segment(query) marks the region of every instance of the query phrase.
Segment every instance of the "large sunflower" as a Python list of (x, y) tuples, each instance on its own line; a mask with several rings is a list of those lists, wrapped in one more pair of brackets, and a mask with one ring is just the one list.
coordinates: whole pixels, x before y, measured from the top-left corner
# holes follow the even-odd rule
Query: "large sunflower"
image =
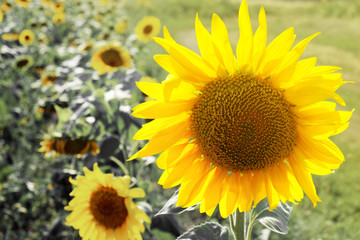
[(101, 75), (106, 73), (115, 71), (120, 67), (130, 68), (131, 66), (131, 57), (129, 53), (122, 48), (118, 42), (112, 42), (107, 45), (105, 45), (99, 48), (93, 55), (91, 61), (91, 65), (96, 71), (97, 69), (98, 74)]
[(211, 35), (205, 28), (197, 16), (195, 24), (196, 34), (201, 56), (196, 54), (175, 42), (164, 27), (164, 39), (154, 38), (170, 55), (155, 55), (155, 61), (170, 73), (162, 84), (141, 82), (136, 84), (144, 93), (156, 100), (143, 103), (133, 109), (133, 117), (155, 120), (146, 124), (135, 134), (134, 139), (139, 140), (151, 139), (146, 145), (129, 160), (162, 152), (157, 161), (158, 166), (164, 170), (159, 182), (165, 189), (179, 185), (178, 206), (187, 207), (200, 202), (200, 211), (211, 215), (218, 204), (221, 216), (226, 217), (236, 210), (247, 211), (266, 197), (272, 210), (280, 202), (290, 201), (296, 204), (303, 198), (303, 191), (309, 197), (315, 206), (321, 201), (316, 192), (311, 174), (324, 175), (332, 173), (332, 169), (337, 169), (344, 160), (343, 152), (328, 138), (345, 130), (352, 112), (335, 111), (336, 103), (323, 100), (332, 99), (344, 106), (344, 100), (334, 92), (344, 83), (340, 73), (332, 73), (341, 68), (330, 66), (315, 66), (316, 58), (299, 59), (310, 40), (319, 34), (311, 35), (292, 47), (295, 37), (293, 28), (286, 29), (267, 46), (267, 25), (265, 12), (262, 7), (259, 14), (259, 26), (254, 35), (252, 29), (246, 0), (242, 0), (239, 12), (240, 38), (237, 45), (235, 58), (229, 42), (227, 29), (221, 19), (215, 13), (212, 18)]
[(144, 197), (145, 193), (142, 189), (138, 188), (129, 189), (130, 181), (130, 177), (127, 176), (114, 178), (114, 174), (103, 174), (95, 162), (92, 171), (84, 167), (85, 176), (77, 176), (76, 180), (70, 179), (71, 183), (77, 186), (70, 195), (75, 196), (64, 209), (72, 212), (66, 219), (66, 224), (72, 226), (79, 231), (80, 236), (84, 239), (94, 240), (99, 239), (120, 240), (125, 239), (130, 240), (135, 239), (139, 240), (142, 239), (140, 232), (144, 232), (145, 229), (142, 221), (150, 222), (149, 218), (143, 211), (138, 208), (132, 200), (134, 198)]
[(145, 43), (149, 41), (154, 37), (160, 32), (161, 23), (159, 18), (152, 16), (146, 16), (138, 22), (134, 30), (134, 31), (136, 35), (139, 40), (140, 41)]

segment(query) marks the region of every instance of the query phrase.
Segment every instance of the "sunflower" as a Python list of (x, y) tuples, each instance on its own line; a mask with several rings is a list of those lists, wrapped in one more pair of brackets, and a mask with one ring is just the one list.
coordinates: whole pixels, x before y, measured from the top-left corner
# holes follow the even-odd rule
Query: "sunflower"
[(149, 41), (159, 33), (161, 24), (160, 23), (160, 19), (156, 17), (152, 16), (146, 16), (141, 20), (139, 21), (134, 30), (136, 35), (139, 40), (140, 41), (145, 43)]
[(58, 25), (61, 24), (65, 23), (66, 15), (64, 12), (57, 12), (59, 13), (55, 13), (52, 19), (54, 23)]
[(0, 9), (6, 13), (7, 12), (13, 8), (13, 6), (9, 3), (6, 1), (2, 1), (2, 3), (0, 7)]
[(2, 39), (5, 41), (17, 41), (19, 38), (19, 34), (17, 33), (6, 33), (2, 34)]
[(140, 198), (145, 196), (145, 192), (139, 188), (129, 189), (130, 180), (130, 176), (118, 177), (114, 178), (114, 174), (103, 174), (99, 168), (96, 162), (93, 167), (93, 172), (85, 167), (84, 170), (85, 176), (77, 176), (76, 181), (70, 178), (70, 182), (77, 186), (70, 195), (74, 197), (64, 209), (68, 211), (72, 211), (66, 219), (66, 225), (72, 226), (76, 229), (79, 229), (79, 233), (82, 238), (91, 240), (100, 239), (109, 239), (113, 240), (128, 239), (142, 239), (140, 232), (144, 232), (144, 228), (143, 221), (150, 223), (149, 217), (141, 210), (137, 206), (132, 200), (134, 198)]
[(128, 25), (128, 21), (125, 19), (124, 19), (120, 21), (115, 25), (115, 31), (119, 34), (121, 34), (127, 31)]
[(17, 69), (21, 70), (25, 70), (32, 66), (33, 64), (33, 60), (32, 56), (28, 55), (21, 55), (23, 56), (19, 56), (14, 63), (14, 67)]
[(63, 13), (65, 8), (64, 9), (64, 5), (63, 4), (59, 2), (55, 2), (54, 4), (53, 2), (53, 11), (56, 13)]
[(53, 85), (57, 77), (56, 74), (47, 72), (46, 72), (42, 74), (41, 75), (41, 81), (43, 85)]
[(19, 36), (19, 42), (23, 45), (30, 45), (32, 44), (35, 37), (32, 31), (28, 29), (26, 29), (22, 31)]
[(112, 42), (108, 44), (100, 47), (92, 56), (91, 62), (91, 66), (96, 70), (97, 70), (98, 74), (101, 75), (106, 73), (115, 71), (120, 67), (130, 68), (131, 66), (131, 58), (130, 54), (126, 51), (122, 49), (122, 48), (118, 42)]
[(84, 153), (90, 152), (94, 155), (98, 154), (100, 151), (98, 146), (95, 141), (91, 140), (83, 139), (56, 138), (52, 138), (52, 139), (42, 141), (40, 144), (42, 147), (37, 151), (41, 152), (45, 152), (47, 157), (53, 150), (55, 156), (58, 155), (76, 155), (77, 157), (81, 157)]
[(159, 182), (165, 189), (180, 185), (177, 205), (184, 207), (188, 207), (201, 201), (200, 210), (211, 216), (218, 204), (221, 216), (226, 218), (237, 209), (241, 211), (248, 211), (263, 199), (267, 198), (271, 209), (275, 209), (279, 202), (291, 201), (295, 204), (302, 200), (304, 191), (316, 207), (319, 201), (311, 174), (322, 175), (330, 174), (345, 160), (342, 153), (329, 137), (345, 130), (353, 112), (335, 111), (336, 103), (324, 100), (333, 99), (341, 105), (345, 105), (343, 99), (334, 92), (344, 83), (340, 73), (332, 73), (341, 68), (330, 66), (315, 66), (316, 58), (298, 60), (307, 45), (318, 33), (308, 37), (292, 47), (295, 37), (293, 28), (286, 29), (267, 46), (267, 25), (265, 11), (262, 7), (259, 14), (259, 26), (253, 36), (248, 10), (247, 1), (243, 0), (239, 12), (240, 38), (237, 45), (235, 58), (229, 41), (227, 29), (221, 19), (214, 13), (210, 35), (196, 15), (195, 28), (201, 56), (178, 44), (172, 39), (168, 31), (164, 27), (164, 38), (154, 38), (170, 55), (155, 55), (155, 61), (170, 73), (162, 84), (138, 82), (138, 86), (143, 92), (156, 100), (143, 103), (133, 109), (133, 116), (146, 119), (156, 119), (144, 125), (134, 136), (135, 140), (151, 139), (142, 149), (128, 160), (164, 152), (157, 158), (157, 165), (164, 170)]
[(16, 5), (21, 7), (28, 8), (31, 2), (30, 0), (15, 0)]

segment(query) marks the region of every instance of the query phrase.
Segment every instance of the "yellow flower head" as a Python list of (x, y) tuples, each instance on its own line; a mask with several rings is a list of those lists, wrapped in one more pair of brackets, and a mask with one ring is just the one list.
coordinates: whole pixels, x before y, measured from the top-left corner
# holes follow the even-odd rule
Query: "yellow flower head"
[(134, 30), (136, 35), (139, 40), (140, 41), (145, 43), (149, 41), (159, 33), (160, 31), (161, 24), (160, 23), (160, 19), (156, 17), (152, 16), (146, 16), (140, 21), (139, 21)]
[(59, 13), (55, 13), (52, 19), (54, 23), (58, 25), (58, 24), (62, 24), (64, 23), (66, 18), (66, 14), (63, 12), (57, 12)]
[(267, 25), (265, 11), (262, 7), (259, 14), (259, 26), (254, 35), (252, 28), (246, 0), (242, 0), (239, 12), (239, 24), (240, 36), (234, 56), (225, 24), (215, 13), (212, 17), (211, 35), (196, 16), (195, 29), (201, 56), (176, 43), (164, 27), (164, 38), (154, 38), (168, 53), (168, 55), (157, 55), (154, 60), (170, 74), (162, 84), (138, 82), (138, 87), (146, 94), (157, 100), (143, 103), (133, 109), (133, 117), (155, 120), (144, 125), (134, 136), (135, 140), (150, 139), (148, 143), (129, 160), (162, 152), (157, 161), (157, 165), (164, 170), (159, 182), (165, 189), (180, 185), (177, 205), (184, 207), (188, 207), (200, 202), (200, 211), (211, 215), (218, 204), (220, 213), (225, 219), (236, 210), (246, 211), (266, 197), (272, 210), (282, 201), (297, 203), (303, 198), (303, 191), (308, 196), (315, 206), (321, 201), (316, 192), (311, 174), (323, 175), (332, 173), (345, 160), (342, 153), (329, 137), (345, 130), (353, 112), (335, 111), (336, 103), (323, 100), (332, 99), (345, 106), (343, 99), (335, 92), (344, 82), (340, 73), (332, 73), (341, 68), (330, 66), (315, 66), (316, 58), (299, 59), (310, 40), (319, 34), (311, 35), (294, 46), (295, 35), (292, 27), (283, 32), (267, 46)]
[(32, 31), (28, 29), (26, 29), (22, 31), (19, 36), (19, 42), (23, 45), (30, 45), (32, 44), (35, 37)]
[(6, 1), (2, 1), (1, 6), (0, 5), (1, 10), (5, 12), (5, 13), (13, 8), (11, 4)]
[(41, 81), (43, 85), (53, 85), (56, 80), (57, 77), (55, 73), (43, 72), (41, 75)]
[(53, 11), (56, 13), (63, 13), (64, 11), (64, 6), (63, 4), (59, 2), (55, 2), (54, 4), (53, 2)]
[(121, 34), (127, 31), (128, 25), (128, 21), (126, 19), (119, 21), (115, 26), (115, 31), (119, 34)]
[(150, 223), (150, 219), (143, 211), (138, 208), (132, 200), (134, 198), (140, 198), (145, 196), (145, 192), (139, 188), (134, 188), (130, 189), (130, 177), (128, 176), (114, 178), (114, 174), (103, 174), (99, 168), (96, 162), (93, 167), (93, 172), (84, 167), (84, 176), (77, 176), (76, 180), (70, 179), (70, 182), (77, 186), (70, 195), (74, 197), (64, 209), (72, 212), (66, 219), (66, 225), (72, 226), (79, 231), (80, 236), (84, 239), (96, 240), (99, 239), (108, 239), (121, 240), (125, 239), (132, 240), (142, 240), (141, 234), (145, 229), (142, 221)]
[(15, 0), (16, 5), (17, 5), (21, 7), (28, 8), (31, 2), (30, 0)]
[(4, 15), (2, 11), (0, 9), (0, 24), (3, 20)]
[(94, 155), (99, 154), (100, 150), (95, 141), (92, 140), (80, 139), (54, 138), (53, 139), (47, 140), (42, 141), (40, 144), (42, 147), (37, 151), (41, 152), (45, 152), (45, 156), (49, 156), (50, 152), (54, 152), (54, 156), (59, 155), (76, 155), (77, 157), (81, 157), (84, 153), (90, 152)]
[(19, 34), (15, 33), (6, 33), (2, 34), (2, 39), (5, 41), (17, 41), (19, 38)]
[(96, 71), (97, 69), (98, 74), (101, 75), (106, 73), (115, 71), (120, 67), (130, 68), (131, 66), (131, 58), (130, 54), (126, 51), (122, 49), (118, 42), (112, 42), (99, 48), (93, 55), (91, 61), (91, 65)]
[(14, 63), (14, 67), (19, 70), (25, 70), (32, 66), (33, 62), (33, 58), (31, 56), (27, 55), (23, 55), (19, 57), (18, 57)]

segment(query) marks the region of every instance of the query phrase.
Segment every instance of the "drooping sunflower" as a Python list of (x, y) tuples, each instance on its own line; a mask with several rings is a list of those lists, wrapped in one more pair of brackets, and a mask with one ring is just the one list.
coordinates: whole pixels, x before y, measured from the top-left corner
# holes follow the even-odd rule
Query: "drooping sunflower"
[(28, 8), (31, 2), (30, 0), (15, 0), (16, 5), (21, 7)]
[(49, 156), (50, 152), (54, 152), (54, 156), (59, 155), (76, 155), (76, 157), (80, 157), (86, 153), (89, 152), (94, 155), (99, 154), (100, 150), (98, 146), (94, 140), (81, 139), (59, 138), (54, 138), (46, 140), (40, 142), (41, 148), (37, 151), (41, 152), (45, 152), (45, 156)]
[(33, 42), (35, 37), (33, 32), (31, 31), (32, 30), (26, 29), (22, 31), (19, 36), (19, 42), (23, 45), (31, 45)]
[(19, 34), (17, 33), (6, 33), (2, 34), (2, 39), (5, 41), (17, 41), (19, 38)]
[(100, 47), (92, 56), (91, 62), (91, 66), (96, 70), (97, 70), (98, 74), (101, 75), (106, 73), (115, 71), (120, 67), (130, 68), (131, 66), (131, 57), (129, 53), (122, 48), (118, 42), (115, 41)]
[(138, 40), (145, 43), (149, 41), (154, 37), (160, 32), (160, 26), (161, 28), (160, 20), (159, 18), (152, 16), (145, 16), (143, 19), (138, 22), (134, 30), (134, 31), (137, 36)]
[(129, 189), (130, 181), (130, 177), (127, 176), (114, 178), (114, 174), (103, 174), (99, 168), (97, 163), (95, 163), (92, 171), (84, 167), (84, 176), (77, 176), (76, 181), (70, 178), (70, 182), (77, 186), (70, 195), (74, 197), (64, 209), (68, 211), (72, 211), (70, 215), (66, 218), (66, 225), (70, 225), (79, 230), (80, 236), (84, 239), (94, 240), (99, 239), (120, 240), (124, 239), (133, 240), (138, 240), (142, 239), (141, 234), (145, 229), (142, 221), (150, 223), (150, 218), (141, 210), (137, 206), (132, 200), (134, 198), (140, 198), (145, 196), (145, 192), (139, 188), (135, 188)]
[(298, 203), (306, 193), (315, 206), (321, 201), (317, 194), (311, 174), (322, 175), (331, 174), (345, 159), (339, 148), (328, 138), (345, 130), (348, 126), (352, 112), (334, 110), (337, 103), (327, 100), (331, 99), (345, 106), (343, 99), (335, 92), (344, 82), (340, 73), (333, 73), (341, 68), (330, 66), (315, 66), (316, 57), (298, 60), (308, 44), (318, 33), (311, 35), (292, 47), (295, 37), (293, 27), (287, 29), (266, 46), (267, 36), (267, 26), (265, 10), (261, 8), (259, 15), (259, 26), (254, 35), (251, 24), (246, 0), (243, 0), (239, 10), (239, 24), (240, 36), (234, 56), (228, 37), (226, 26), (216, 14), (212, 16), (211, 35), (196, 16), (195, 29), (201, 56), (176, 43), (164, 27), (164, 38), (153, 39), (167, 51), (169, 55), (156, 55), (154, 60), (170, 74), (161, 84), (141, 82), (137, 83), (138, 88), (155, 100), (143, 103), (133, 108), (133, 117), (155, 120), (144, 125), (134, 136), (135, 140), (151, 139), (142, 149), (129, 159), (148, 156), (162, 152), (157, 161), (157, 165), (164, 170), (159, 182), (165, 189), (180, 185), (177, 205), (187, 207), (200, 202), (200, 211), (211, 215), (219, 204), (220, 214), (225, 218), (236, 210), (247, 211), (266, 197), (272, 210), (280, 201)]

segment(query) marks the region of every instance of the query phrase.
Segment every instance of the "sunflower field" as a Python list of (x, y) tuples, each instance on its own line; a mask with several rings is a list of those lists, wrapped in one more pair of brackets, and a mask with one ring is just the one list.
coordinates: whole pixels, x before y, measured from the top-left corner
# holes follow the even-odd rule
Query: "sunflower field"
[(278, 239), (315, 240), (360, 239), (359, 131), (360, 75), (360, 1), (353, 0), (31, 0), (0, 0), (0, 240), (29, 239), (90, 239), (201, 240)]

